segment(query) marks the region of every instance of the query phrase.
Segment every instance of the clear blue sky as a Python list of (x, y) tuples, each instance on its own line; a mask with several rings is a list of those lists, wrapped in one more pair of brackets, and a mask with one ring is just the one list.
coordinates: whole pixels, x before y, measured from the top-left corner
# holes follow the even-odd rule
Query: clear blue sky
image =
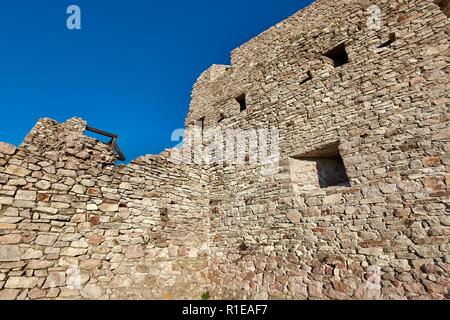
[[(13, 0), (0, 2), (0, 140), (18, 145), (40, 117), (48, 117), (61, 121), (76, 116), (86, 119), (91, 126), (118, 134), (120, 138), (119, 143), (129, 161), (141, 155), (158, 153), (177, 144), (170, 141), (172, 131), (184, 127), (184, 121), (189, 105), (191, 89), (198, 76), (212, 64), (230, 64), (230, 51), (312, 2), (308, 0), (231, 0), (224, 1), (204, 0), (177, 1), (119, 0)], [(82, 13), (82, 31), (69, 31), (66, 27), (66, 8), (72, 4), (80, 5)]]

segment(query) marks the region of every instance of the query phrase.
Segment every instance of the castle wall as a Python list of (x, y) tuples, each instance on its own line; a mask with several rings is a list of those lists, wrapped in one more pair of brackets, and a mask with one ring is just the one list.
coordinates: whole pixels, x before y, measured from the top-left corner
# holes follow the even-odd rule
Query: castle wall
[[(280, 131), (280, 158), (278, 174), (269, 176), (261, 175), (258, 165), (217, 167), (212, 174), (211, 263), (211, 281), (214, 294), (229, 298), (380, 298), (403, 299), (448, 297), (449, 279), (449, 124), (449, 20), (432, 1), (319, 1), (234, 51), (232, 67), (214, 66), (202, 75), (194, 89), (187, 125), (203, 117), (207, 128), (244, 128), (277, 127)], [(306, 184), (316, 175), (313, 165), (308, 178), (307, 165), (301, 167), (307, 188), (298, 188), (299, 181), (292, 181), (300, 167), (292, 165), (294, 156), (310, 153), (337, 142), (351, 185), (326, 188)], [(345, 41), (349, 63), (336, 68), (324, 54)], [(383, 20), (381, 31), (372, 31), (367, 28), (367, 7), (373, 4), (380, 6)], [(242, 113), (235, 98), (246, 93), (247, 109)], [(388, 40), (391, 33), (395, 33), (397, 40), (389, 47), (377, 48)], [(309, 70), (313, 78), (306, 82)], [(219, 116), (226, 118), (219, 123)]]
[[(129, 165), (114, 165), (116, 158), (107, 145), (83, 135), (86, 123), (77, 118), (61, 124), (48, 119), (41, 120), (18, 149), (0, 143), (0, 298), (15, 299), (61, 298), (112, 299), (198, 298), (208, 290), (213, 298), (287, 299), (448, 299), (450, 266), (450, 222), (449, 217), (450, 181), (449, 19), (432, 0), (318, 1), (232, 52), (231, 66), (214, 65), (200, 76), (193, 89), (191, 107), (186, 120), (187, 140), (195, 136), (195, 125), (202, 119), (204, 140), (191, 151), (187, 142), (183, 159), (175, 150), (137, 159)], [(215, 133), (231, 132), (236, 147), (244, 146), (240, 163), (229, 159), (217, 162), (228, 151), (219, 146), (208, 164), (198, 151), (204, 147), (214, 150)], [(374, 3), (379, 6), (382, 19), (381, 30), (369, 30), (367, 8)], [(328, 53), (344, 43), (349, 62), (338, 67)], [(384, 47), (391, 34), (395, 34), (394, 42)], [(257, 153), (266, 140), (269, 148)]]
[(2, 144), (0, 153), (0, 299), (36, 299), (40, 298), (63, 299), (180, 299), (184, 298), (199, 299), (206, 290), (206, 280), (208, 264), (207, 225), (204, 212), (208, 202), (205, 196), (207, 179), (200, 169), (177, 165), (170, 161), (168, 152), (159, 156), (139, 158), (129, 165), (114, 166), (115, 157), (108, 145), (83, 135), (86, 123), (79, 119), (73, 119), (63, 124), (44, 118), (36, 126), (18, 149)]

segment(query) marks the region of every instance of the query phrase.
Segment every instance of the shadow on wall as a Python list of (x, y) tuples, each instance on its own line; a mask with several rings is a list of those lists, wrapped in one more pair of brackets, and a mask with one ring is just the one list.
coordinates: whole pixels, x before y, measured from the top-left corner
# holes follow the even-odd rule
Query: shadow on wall
[(290, 158), (291, 176), (295, 191), (308, 191), (338, 186), (351, 187), (344, 162), (339, 152), (339, 143), (335, 143), (318, 150)]

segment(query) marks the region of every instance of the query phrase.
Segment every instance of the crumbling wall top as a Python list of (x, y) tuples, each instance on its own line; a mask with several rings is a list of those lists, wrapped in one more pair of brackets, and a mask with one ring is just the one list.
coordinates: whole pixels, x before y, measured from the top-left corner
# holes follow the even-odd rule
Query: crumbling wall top
[(19, 147), (19, 150), (26, 150), (27, 153), (39, 157), (47, 158), (54, 161), (59, 159), (61, 161), (73, 157), (81, 159), (85, 161), (90, 165), (109, 165), (113, 164), (117, 161), (117, 157), (110, 145), (89, 137), (84, 134), (87, 125), (86, 121), (80, 118), (72, 118), (63, 123), (47, 118), (41, 118), (27, 136)]

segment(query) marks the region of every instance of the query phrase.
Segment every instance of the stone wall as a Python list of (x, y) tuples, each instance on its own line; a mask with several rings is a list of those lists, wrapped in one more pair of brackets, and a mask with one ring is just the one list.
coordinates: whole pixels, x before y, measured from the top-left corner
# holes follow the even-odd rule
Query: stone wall
[(108, 145), (83, 135), (86, 123), (79, 119), (72, 119), (63, 124), (44, 118), (36, 126), (18, 149), (6, 144), (0, 145), (0, 298), (13, 299), (61, 298), (112, 299), (200, 298), (207, 288), (208, 253), (207, 236), (208, 227), (205, 211), (208, 204), (206, 187), (208, 179), (199, 168), (191, 168), (170, 162), (168, 153), (140, 158), (127, 165), (114, 166), (115, 157)]
[[(203, 117), (207, 128), (242, 128), (277, 127), (280, 131), (280, 165), (278, 173), (268, 177), (260, 174), (259, 166), (235, 166), (214, 168), (211, 173), (211, 285), (216, 296), (230, 298), (319, 298), (324, 299), (367, 298), (412, 299), (425, 298), (448, 299), (450, 262), (449, 249), (449, 153), (450, 149), (449, 100), (449, 19), (433, 1), (318, 1), (234, 51), (231, 66), (214, 66), (202, 75), (195, 87), (187, 126)], [(318, 176), (311, 164), (309, 174), (303, 170), (304, 181), (296, 181), (294, 158), (299, 155), (311, 154), (337, 143), (351, 185), (326, 188), (308, 181)], [(344, 42), (349, 62), (338, 67), (324, 54)], [(375, 4), (381, 9), (381, 30), (368, 29), (368, 7)], [(241, 113), (235, 98), (246, 94), (247, 110)], [(384, 47), (394, 33), (396, 41)]]
[[(193, 89), (191, 106), (186, 121), (188, 139), (201, 118), (205, 132), (210, 129), (231, 130), (277, 129), (279, 158), (271, 175), (264, 171), (265, 163), (258, 163), (212, 165), (176, 161), (175, 150), (134, 160), (130, 165), (114, 165), (115, 158), (108, 146), (83, 135), (85, 124), (80, 118), (60, 124), (48, 119), (41, 120), (18, 149), (4, 144), (0, 148), (0, 298), (16, 299), (59, 298), (116, 299), (188, 298), (197, 299), (208, 290), (213, 298), (252, 299), (448, 299), (450, 272), (450, 172), (449, 19), (433, 0), (344, 0), (336, 1), (318, 1), (232, 52), (232, 66), (214, 65), (201, 75)], [(319, 177), (325, 174), (316, 163), (327, 157), (342, 158), (348, 183), (320, 183)], [(380, 8), (382, 23), (379, 31), (368, 28), (368, 7), (375, 4)], [(338, 67), (325, 53), (344, 44), (349, 63)], [(201, 147), (211, 147), (211, 137), (205, 134)], [(249, 151), (252, 141), (237, 139)], [(245, 111), (236, 99), (244, 95), (246, 105)], [(254, 155), (250, 152), (243, 157), (248, 161)]]

